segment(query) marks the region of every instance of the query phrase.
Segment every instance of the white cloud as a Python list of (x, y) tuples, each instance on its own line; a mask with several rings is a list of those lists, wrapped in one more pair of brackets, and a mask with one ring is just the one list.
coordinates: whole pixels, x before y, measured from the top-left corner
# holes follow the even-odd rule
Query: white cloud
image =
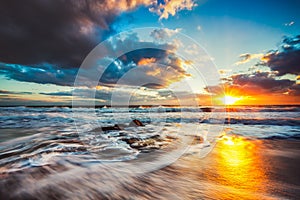
[(149, 10), (158, 14), (161, 17), (158, 19), (168, 19), (169, 15), (174, 16), (178, 11), (185, 10), (192, 10), (193, 6), (194, 7), (198, 5), (193, 1), (195, 0), (165, 0), (163, 5), (161, 2), (160, 4), (150, 8)]
[(151, 32), (150, 35), (152, 37), (156, 40), (163, 40), (167, 39), (171, 37), (177, 33), (178, 33), (182, 30), (178, 28), (173, 30), (171, 29), (165, 28), (161, 28), (163, 29), (156, 29)]
[(295, 24), (295, 22), (293, 21), (288, 22), (290, 23), (286, 23), (283, 25), (287, 26), (291, 26)]

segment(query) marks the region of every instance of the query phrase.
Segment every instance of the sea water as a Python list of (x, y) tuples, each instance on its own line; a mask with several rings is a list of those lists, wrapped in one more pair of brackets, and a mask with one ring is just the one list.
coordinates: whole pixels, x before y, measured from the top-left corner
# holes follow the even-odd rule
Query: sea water
[[(185, 193), (184, 184), (175, 178), (192, 166), (187, 165), (179, 170), (171, 167), (177, 164), (179, 159), (183, 159), (187, 156), (193, 155), (201, 160), (209, 156), (218, 140), (226, 135), (232, 135), (250, 140), (298, 140), (300, 136), (300, 106), (237, 106), (229, 108), (214, 107), (206, 108), (202, 107), (194, 108), (187, 107), (183, 108), (175, 107), (89, 108), (80, 107), (76, 108), (64, 107), (0, 107), (0, 150), (1, 198), (38, 198), (41, 193), (44, 198), (54, 199), (71, 198), (106, 198), (110, 199), (129, 198), (132, 194), (133, 199), (161, 197), (166, 199), (179, 197), (178, 195), (169, 193), (169, 189), (160, 189), (156, 186), (166, 187), (169, 181), (175, 183), (179, 193), (182, 188), (182, 195), (188, 199), (192, 199)], [(122, 130), (101, 131), (101, 127), (111, 127), (116, 124), (123, 126)], [(145, 126), (128, 126), (133, 119), (139, 119)], [(147, 184), (149, 173), (156, 185)], [(200, 193), (203, 198), (209, 194), (202, 188)], [(162, 173), (159, 177), (155, 172)], [(205, 182), (204, 187), (211, 183)], [(194, 180), (184, 180), (190, 182)], [(163, 183), (165, 179), (169, 180)]]

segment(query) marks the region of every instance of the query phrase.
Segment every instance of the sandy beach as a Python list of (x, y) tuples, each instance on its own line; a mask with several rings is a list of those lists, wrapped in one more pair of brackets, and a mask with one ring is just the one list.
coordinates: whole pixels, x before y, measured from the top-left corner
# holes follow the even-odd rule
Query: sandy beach
[(300, 194), (300, 179), (298, 167), (300, 163), (300, 141), (294, 140), (250, 140), (235, 136), (226, 136), (218, 142), (213, 151), (206, 158), (201, 158), (196, 154), (185, 154), (173, 164), (160, 170), (140, 175), (126, 175), (107, 168), (103, 170), (93, 168), (77, 169), (77, 172), (61, 165), (37, 167), (17, 172), (1, 173), (0, 189), (1, 199), (79, 199), (83, 198), (100, 199), (218, 199), (297, 199)]

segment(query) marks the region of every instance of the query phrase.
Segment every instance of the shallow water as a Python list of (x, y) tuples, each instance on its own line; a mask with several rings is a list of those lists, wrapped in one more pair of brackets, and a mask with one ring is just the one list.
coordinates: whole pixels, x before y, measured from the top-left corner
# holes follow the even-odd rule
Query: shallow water
[[(97, 109), (85, 108), (32, 108), (22, 107), (0, 108), (0, 141), (0, 172), (1, 180), (0, 185), (1, 199), (29, 198), (46, 199), (80, 199), (86, 198), (98, 199), (228, 199), (236, 197), (247, 199), (279, 199), (283, 198), (292, 199), (299, 195), (299, 179), (293, 179), (290, 175), (287, 181), (282, 170), (290, 171), (295, 168), (293, 164), (284, 167), (282, 157), (293, 163), (299, 162), (299, 144), (298, 140), (300, 133), (299, 107), (290, 107), (237, 107), (229, 112), (224, 112), (219, 108), (212, 109), (212, 112), (204, 112), (199, 108), (115, 108), (101, 108)], [(116, 124), (125, 124), (125, 130), (104, 132), (96, 128), (103, 126), (112, 126)], [(132, 119), (139, 119), (146, 125), (142, 127), (126, 127)]]

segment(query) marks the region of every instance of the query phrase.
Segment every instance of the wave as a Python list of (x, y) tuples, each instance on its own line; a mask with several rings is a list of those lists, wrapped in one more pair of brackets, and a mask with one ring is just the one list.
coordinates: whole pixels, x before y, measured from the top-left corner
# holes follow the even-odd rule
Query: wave
[(225, 108), (226, 112), (250, 112), (248, 113), (255, 112), (300, 112), (300, 106), (296, 105), (298, 106), (236, 106)]
[(284, 134), (280, 135), (274, 135), (263, 137), (260, 139), (275, 140), (292, 140), (290, 139), (296, 140), (300, 140), (300, 132), (299, 134), (289, 135), (282, 135)]
[(251, 113), (256, 112), (300, 112), (300, 106), (240, 106), (222, 107), (218, 106), (214, 107), (213, 106), (207, 107), (203, 106), (195, 107), (174, 107), (166, 106), (168, 107), (162, 106), (153, 107), (148, 106), (130, 107), (95, 107), (97, 108), (91, 107), (73, 107), (75, 108), (69, 107), (33, 107), (20, 106), (16, 107), (0, 107), (0, 111), (3, 112), (7, 111), (8, 112), (61, 112), (65, 113), (72, 112), (82, 112), (115, 113), (119, 113), (117, 112), (124, 113), (128, 112), (131, 113), (148, 113), (155, 112), (159, 113), (168, 112), (174, 113), (183, 112), (188, 112), (186, 113), (193, 112), (247, 112)]
[(233, 124), (252, 125), (262, 125), (289, 126), (300, 126), (300, 118), (296, 119), (286, 118), (279, 118), (260, 119), (234, 118), (226, 118), (224, 119), (205, 119), (201, 121), (200, 122), (200, 123), (217, 124)]

